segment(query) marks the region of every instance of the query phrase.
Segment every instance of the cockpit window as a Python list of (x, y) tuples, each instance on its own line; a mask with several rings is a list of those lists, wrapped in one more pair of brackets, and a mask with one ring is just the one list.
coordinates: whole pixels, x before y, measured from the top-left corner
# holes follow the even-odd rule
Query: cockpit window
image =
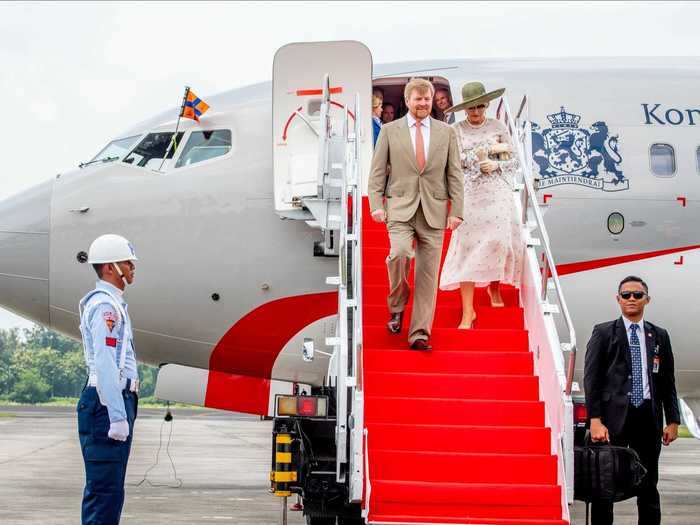
[(128, 137), (115, 140), (111, 142), (100, 151), (90, 162), (95, 162), (108, 159), (117, 160), (127, 153), (133, 146), (140, 135), (136, 135)]
[(176, 164), (176, 168), (193, 164), (206, 160), (225, 155), (231, 150), (232, 145), (231, 134), (231, 130), (214, 130), (210, 131), (193, 131), (190, 136)]
[(124, 158), (123, 162), (136, 166), (149, 168), (159, 170), (162, 163), (164, 168), (167, 167), (167, 162), (162, 162), (167, 151), (167, 159), (172, 159), (173, 156), (182, 139), (184, 132), (179, 132), (174, 144), (168, 152), (168, 146), (174, 134), (173, 132), (161, 132), (157, 133), (150, 133)]

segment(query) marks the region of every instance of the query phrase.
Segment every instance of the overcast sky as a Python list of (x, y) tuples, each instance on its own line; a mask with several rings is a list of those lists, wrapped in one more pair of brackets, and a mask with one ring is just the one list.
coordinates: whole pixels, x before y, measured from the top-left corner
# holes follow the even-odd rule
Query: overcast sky
[[(180, 102), (184, 85), (190, 85), (201, 97), (270, 78), (274, 51), (287, 42), (347, 39), (361, 40), (371, 49), (375, 63), (438, 58), (503, 57), (634, 56), (697, 55), (700, 45), (697, 28), (700, 5), (688, 2), (516, 2), (405, 2), (353, 2), (149, 3), (0, 3), (0, 87), (4, 101), (2, 110), (0, 188), (0, 200), (91, 158), (101, 147), (131, 125)], [(23, 325), (20, 319), (0, 310), (0, 328)]]

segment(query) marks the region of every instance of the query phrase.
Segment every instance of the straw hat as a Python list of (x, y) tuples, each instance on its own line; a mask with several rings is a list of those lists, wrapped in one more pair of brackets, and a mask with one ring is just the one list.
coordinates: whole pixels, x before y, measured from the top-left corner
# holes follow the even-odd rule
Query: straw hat
[(506, 88), (501, 88), (487, 93), (484, 86), (481, 82), (468, 82), (462, 86), (462, 102), (451, 107), (445, 110), (445, 113), (455, 112), (486, 103), (501, 96), (504, 92)]

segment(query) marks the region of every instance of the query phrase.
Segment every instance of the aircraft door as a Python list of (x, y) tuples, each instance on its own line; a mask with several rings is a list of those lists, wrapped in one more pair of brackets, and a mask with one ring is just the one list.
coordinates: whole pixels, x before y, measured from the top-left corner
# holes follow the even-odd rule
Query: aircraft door
[(273, 149), (275, 210), (282, 216), (302, 219), (307, 218), (303, 209), (302, 198), (322, 197), (319, 188), (319, 163), (321, 115), (325, 77), (329, 77), (330, 104), (329, 109), (330, 135), (341, 135), (346, 104), (350, 112), (350, 120), (355, 118), (354, 107), (359, 94), (359, 116), (361, 120), (360, 155), (360, 171), (364, 188), (366, 183), (372, 151), (371, 102), (371, 90), (372, 60), (370, 51), (362, 43), (354, 41), (332, 41), (311, 43), (293, 43), (280, 48), (274, 57), (273, 70)]

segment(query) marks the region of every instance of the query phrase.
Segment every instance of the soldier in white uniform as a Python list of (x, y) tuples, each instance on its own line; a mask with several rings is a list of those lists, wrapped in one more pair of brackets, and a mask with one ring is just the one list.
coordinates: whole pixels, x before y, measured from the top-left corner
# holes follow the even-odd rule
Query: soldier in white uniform
[(126, 285), (133, 283), (136, 257), (132, 245), (122, 236), (109, 234), (98, 237), (89, 248), (88, 261), (93, 266), (99, 278), (94, 290), (87, 294), (80, 302), (80, 325), (89, 377), (77, 407), (79, 437), (85, 466), (86, 480), (82, 505), (82, 525), (118, 525), (124, 500), (124, 484), (138, 402), (138, 373), (134, 350), (132, 327), (123, 293)]

